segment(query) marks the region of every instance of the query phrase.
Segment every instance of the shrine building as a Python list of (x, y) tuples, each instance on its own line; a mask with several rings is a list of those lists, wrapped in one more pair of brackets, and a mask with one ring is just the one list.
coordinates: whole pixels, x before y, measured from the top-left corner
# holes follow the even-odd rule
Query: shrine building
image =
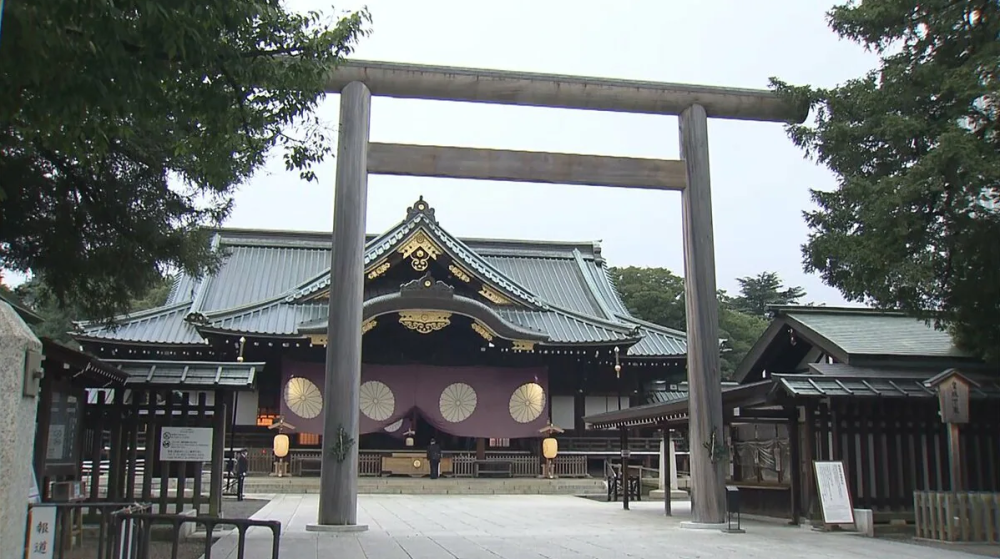
[[(408, 437), (420, 448), (434, 436), (446, 451), (538, 452), (541, 430), (551, 423), (565, 431), (560, 437), (560, 452), (592, 456), (617, 454), (618, 431), (586, 428), (584, 416), (660, 401), (687, 378), (685, 333), (641, 321), (630, 314), (610, 278), (607, 262), (598, 243), (455, 238), (445, 229), (433, 210), (422, 198), (405, 210), (405, 219), (381, 235), (369, 235), (365, 251), (365, 287), (362, 378), (360, 392), (360, 456), (403, 448)], [(237, 394), (226, 446), (268, 450), (273, 433), (267, 427), (280, 415), (291, 427), (292, 454), (318, 452), (322, 430), (331, 248), (330, 233), (229, 229), (218, 229), (211, 245), (223, 255), (220, 268), (199, 278), (180, 274), (164, 306), (122, 317), (112, 329), (103, 324), (81, 324), (74, 335), (85, 350), (105, 360), (178, 378), (183, 387), (185, 371), (211, 369), (211, 363), (264, 363), (252, 380), (254, 389)], [(659, 440), (653, 432), (638, 431), (629, 440), (636, 452), (657, 456)]]

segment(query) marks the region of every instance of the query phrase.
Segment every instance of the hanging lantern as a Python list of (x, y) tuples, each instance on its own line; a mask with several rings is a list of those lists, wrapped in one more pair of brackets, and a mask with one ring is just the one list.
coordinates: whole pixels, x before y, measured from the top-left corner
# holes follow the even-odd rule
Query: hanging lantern
[(544, 458), (548, 460), (552, 460), (557, 456), (558, 452), (558, 440), (552, 437), (547, 437), (542, 442), (542, 450)]
[(274, 436), (273, 443), (273, 451), (276, 457), (283, 458), (288, 455), (290, 447), (290, 443), (288, 435), (284, 434), (278, 434)]
[(407, 436), (405, 439), (405, 446), (408, 447), (413, 447), (414, 445), (414, 440), (412, 436)]

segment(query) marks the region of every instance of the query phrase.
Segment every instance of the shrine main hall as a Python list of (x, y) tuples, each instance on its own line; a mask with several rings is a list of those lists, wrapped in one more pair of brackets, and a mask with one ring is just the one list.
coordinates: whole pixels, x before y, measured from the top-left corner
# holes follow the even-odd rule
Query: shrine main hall
[[(422, 448), (433, 436), (450, 452), (477, 450), (538, 453), (543, 430), (551, 424), (561, 429), (560, 451), (610, 455), (619, 438), (616, 431), (586, 429), (584, 416), (660, 401), (685, 380), (686, 342), (684, 333), (641, 321), (631, 315), (615, 287), (599, 243), (456, 238), (447, 231), (431, 206), (421, 198), (405, 211), (405, 218), (385, 233), (368, 236), (364, 255), (363, 360), (360, 394), (360, 452), (390, 452), (410, 443)], [(322, 428), (331, 252), (330, 233), (218, 229), (210, 242), (222, 258), (218, 269), (199, 278), (179, 274), (165, 305), (119, 319), (115, 327), (83, 323), (74, 335), (85, 350), (103, 359), (141, 361), (163, 374), (182, 375), (193, 367), (211, 368), (211, 363), (259, 363), (248, 388), (236, 395), (226, 446), (269, 449), (273, 432), (267, 428), (280, 415), (291, 427), (291, 454), (319, 450)], [(637, 441), (656, 435), (635, 432)]]

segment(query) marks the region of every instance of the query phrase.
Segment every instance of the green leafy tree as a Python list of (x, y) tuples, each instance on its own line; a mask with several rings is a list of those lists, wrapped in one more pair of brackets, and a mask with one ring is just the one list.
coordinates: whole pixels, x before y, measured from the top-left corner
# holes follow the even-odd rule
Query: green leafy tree
[(665, 268), (631, 266), (622, 268), (610, 268), (610, 275), (630, 312), (638, 318), (663, 326), (680, 330), (686, 330), (684, 292), (684, 280)]
[(838, 5), (827, 14), (833, 31), (881, 55), (878, 69), (834, 88), (793, 87), (773, 79), (774, 88), (796, 101), (812, 103), (815, 119), (810, 124), (789, 126), (790, 139), (837, 174), (839, 185), (832, 191), (812, 191), (818, 209), (804, 213), (811, 233), (803, 249), (805, 270), (819, 272), (826, 283), (839, 289), (846, 298), (913, 313), (952, 331), (959, 346), (993, 362), (1000, 361), (1000, 134), (1000, 2), (977, 0), (869, 0)]
[(349, 54), (357, 40), (368, 32), (369, 14), (364, 10), (328, 20), (316, 12), (290, 13), (281, 0), (176, 0), (168, 2), (81, 0), (48, 0), (44, 2), (9, 2), (4, 5), (0, 51), (0, 267), (43, 275), (50, 295), (60, 302), (96, 319), (125, 313), (171, 268), (197, 275), (215, 262), (204, 226), (217, 224), (231, 212), (233, 191), (262, 167), (273, 147), (283, 151), (286, 167), (312, 180), (312, 167), (331, 152), (325, 125), (313, 115), (329, 71)]
[(759, 317), (765, 317), (768, 305), (786, 305), (797, 304), (799, 299), (806, 295), (805, 289), (797, 286), (786, 288), (785, 289), (777, 273), (765, 271), (754, 277), (748, 277), (738, 278), (737, 281), (740, 285), (740, 295), (729, 301), (733, 308), (747, 314)]
[(731, 379), (737, 367), (769, 325), (769, 321), (763, 316), (744, 312), (738, 309), (734, 303), (734, 299), (728, 296), (725, 291), (719, 291), (719, 319), (720, 337), (724, 340), (720, 357), (720, 369), (722, 378), (726, 380)]
[[(40, 316), (44, 322), (31, 326), (37, 336), (50, 338), (67, 343), (72, 341), (68, 333), (75, 330), (74, 322), (90, 318), (85, 309), (70, 299), (60, 302), (44, 279), (37, 276), (18, 286), (12, 291), (5, 287), (1, 287), (17, 301)], [(164, 276), (157, 279), (147, 291), (138, 298), (129, 302), (132, 313), (164, 305), (173, 286), (173, 277)]]
[[(626, 267), (622, 268), (611, 268), (611, 276), (622, 297), (623, 301), (633, 316), (659, 325), (684, 331), (686, 327), (686, 314), (684, 294), (684, 279), (663, 268)], [(724, 339), (720, 363), (722, 378), (729, 379), (736, 367), (766, 328), (768, 321), (760, 317), (747, 314), (739, 311), (724, 291), (719, 291), (719, 304), (720, 337)]]

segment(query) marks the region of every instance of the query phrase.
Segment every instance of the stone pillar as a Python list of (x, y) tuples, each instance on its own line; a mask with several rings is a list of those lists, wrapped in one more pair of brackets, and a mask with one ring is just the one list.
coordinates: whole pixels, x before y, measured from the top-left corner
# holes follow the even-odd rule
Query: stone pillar
[(672, 491), (679, 491), (678, 480), (678, 476), (676, 464), (676, 443), (671, 439), (669, 442), (669, 458), (668, 458), (670, 467), (669, 484), (669, 489)]
[[(24, 556), (28, 496), (32, 481), (33, 460), (30, 449), (34, 448), (37, 405), (37, 397), (24, 395), (26, 358), (29, 351), (41, 356), (42, 344), (12, 307), (0, 299), (0, 520), (0, 558), (18, 558)], [(30, 380), (36, 385), (38, 380)]]
[(340, 100), (340, 122), (337, 161), (332, 242), (331, 277), (329, 297), (328, 338), (325, 373), (324, 433), (318, 521), (312, 528), (318, 530), (365, 529), (357, 524), (358, 441), (359, 437), (359, 392), (361, 368), (362, 320), (365, 229), (367, 194), (367, 159), (369, 135), (371, 93), (363, 82), (351, 82), (342, 90)]
[(687, 172), (687, 185), (682, 195), (682, 201), (688, 365), (690, 448), (693, 526), (722, 524), (725, 517), (724, 472), (725, 460), (712, 461), (709, 447), (714, 443), (719, 448), (724, 447), (719, 350), (718, 304), (717, 300), (706, 110), (700, 105), (692, 105), (679, 116), (680, 150)]

